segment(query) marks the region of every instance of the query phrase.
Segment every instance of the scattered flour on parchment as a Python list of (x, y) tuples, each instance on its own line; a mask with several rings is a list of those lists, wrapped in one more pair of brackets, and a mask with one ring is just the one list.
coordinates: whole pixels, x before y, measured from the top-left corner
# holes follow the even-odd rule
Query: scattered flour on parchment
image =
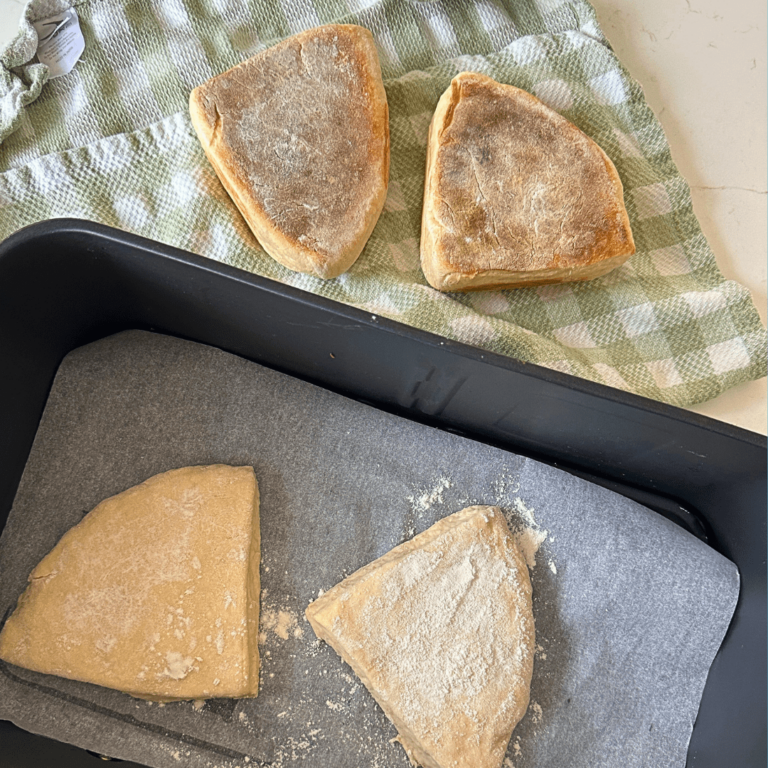
[[(324, 643), (318, 639), (314, 639), (309, 642), (305, 647), (305, 654), (310, 658), (314, 658), (322, 652), (324, 647)], [(304, 674), (308, 674), (308, 670), (306, 670)]]
[(412, 510), (416, 513), (423, 513), (427, 511), (434, 505), (443, 503), (443, 492), (454, 485), (448, 477), (441, 477), (436, 482), (432, 489), (425, 489), (421, 491), (416, 495), (408, 496), (407, 499), (410, 503)]
[(297, 737), (289, 735), (285, 741), (276, 747), (273, 759), (269, 764), (274, 768), (281, 768), (292, 764), (299, 760), (303, 762), (305, 757), (311, 753), (317, 746), (319, 741), (323, 739), (323, 735), (317, 729), (309, 733), (303, 733)]
[(502, 469), (500, 473), (493, 482), (492, 489), (495, 498), (500, 499), (506, 499), (511, 498), (512, 494), (516, 494), (519, 490), (520, 486), (518, 473), (507, 469)]
[(260, 617), (260, 627), (259, 640), (260, 644), (266, 643), (270, 637), (270, 633), (282, 640), (288, 640), (289, 637), (301, 638), (303, 635), (303, 630), (298, 624), (298, 616), (285, 608), (269, 608), (262, 610)]
[[(191, 754), (189, 750), (185, 752), (173, 746), (168, 745), (162, 747), (165, 752), (175, 761), (184, 764), (188, 761), (186, 759)], [(101, 759), (109, 760), (109, 758), (103, 758)]]

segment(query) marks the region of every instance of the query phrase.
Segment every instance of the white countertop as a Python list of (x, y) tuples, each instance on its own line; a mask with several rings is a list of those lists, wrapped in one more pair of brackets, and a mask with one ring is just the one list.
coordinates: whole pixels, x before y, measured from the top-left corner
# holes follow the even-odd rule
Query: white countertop
[[(766, 322), (766, 268), (768, 248), (768, 216), (766, 191), (768, 155), (766, 33), (768, 8), (764, 0), (603, 0), (592, 0), (602, 27), (619, 58), (644, 89), (647, 100), (664, 127), (676, 164), (691, 187), (694, 209), (724, 275), (750, 288), (764, 326)], [(766, 378), (733, 388), (716, 399), (690, 409), (763, 434), (767, 433)], [(15, 35), (24, 3), (19, 0), (0, 0), (0, 47)]]

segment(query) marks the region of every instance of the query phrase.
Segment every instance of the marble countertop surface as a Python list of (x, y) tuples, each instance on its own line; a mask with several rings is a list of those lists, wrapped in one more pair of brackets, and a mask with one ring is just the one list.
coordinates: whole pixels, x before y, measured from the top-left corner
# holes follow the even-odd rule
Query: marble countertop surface
[[(767, 115), (766, 25), (768, 8), (764, 0), (603, 0), (592, 0), (602, 27), (621, 61), (643, 88), (649, 104), (664, 127), (677, 166), (691, 187), (694, 209), (724, 275), (749, 287), (762, 320), (766, 324), (766, 270), (768, 246), (767, 173), (768, 162)], [(767, 433), (766, 378), (735, 387), (715, 399), (690, 410), (763, 434)], [(0, 47), (15, 35), (24, 4), (18, 0), (0, 0)]]

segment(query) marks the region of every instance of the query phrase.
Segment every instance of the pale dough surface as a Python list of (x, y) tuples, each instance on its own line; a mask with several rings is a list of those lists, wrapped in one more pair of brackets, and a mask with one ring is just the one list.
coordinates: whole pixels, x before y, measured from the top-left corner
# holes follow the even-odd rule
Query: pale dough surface
[(139, 697), (163, 700), (257, 696), (259, 681), (258, 631), (260, 550), (258, 487), (252, 467), (209, 466), (185, 467), (160, 474), (101, 502), (64, 536), (30, 574), (29, 585), (0, 633), (0, 658), (21, 667), (117, 689)]
[(348, 577), (309, 605), (305, 613), (317, 636), (328, 643), (350, 665), (397, 728), (398, 738), (413, 763), (429, 768), (500, 768), (513, 730), (528, 708), (534, 653), (534, 629), (531, 586), (527, 566), (499, 508), (475, 505), (445, 518), (422, 533)]
[(294, 35), (194, 89), (190, 97), (190, 116), (206, 155), (259, 242), (271, 257), (289, 268), (325, 278), (337, 277), (354, 263), (368, 240), (386, 199), (389, 171), (389, 132), (388, 109), (377, 52), (370, 31), (356, 25), (328, 25)]
[(438, 290), (449, 291), (507, 288), (596, 278), (620, 265), (636, 251), (623, 199), (623, 187), (613, 164), (600, 147), (575, 126), (532, 95), (513, 86), (501, 84), (484, 75), (466, 72), (457, 75), (440, 100), (430, 126), (422, 224), (421, 251), (422, 268), (429, 283)]

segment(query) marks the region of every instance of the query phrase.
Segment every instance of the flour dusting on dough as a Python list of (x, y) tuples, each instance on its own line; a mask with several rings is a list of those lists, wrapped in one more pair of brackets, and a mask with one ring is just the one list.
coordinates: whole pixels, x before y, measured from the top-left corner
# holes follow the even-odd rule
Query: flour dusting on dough
[(540, 546), (546, 537), (547, 531), (539, 531), (526, 527), (516, 530), (513, 534), (524, 557), (529, 568), (532, 569), (536, 566), (536, 555)]
[(165, 658), (167, 665), (163, 672), (157, 677), (163, 676), (167, 676), (175, 680), (183, 679), (192, 670), (195, 660), (191, 657), (185, 657), (181, 653), (173, 651), (167, 651)]
[[(535, 518), (534, 509), (527, 506), (523, 499), (516, 496), (513, 501), (513, 508), (507, 516), (511, 531), (524, 557), (529, 568), (533, 569), (536, 565), (536, 556), (542, 543), (547, 539), (549, 532), (541, 528)], [(552, 562), (549, 567), (556, 573)]]
[(513, 502), (514, 507), (515, 509), (530, 527), (539, 528), (535, 518), (533, 509), (528, 507), (520, 497), (516, 497)]

